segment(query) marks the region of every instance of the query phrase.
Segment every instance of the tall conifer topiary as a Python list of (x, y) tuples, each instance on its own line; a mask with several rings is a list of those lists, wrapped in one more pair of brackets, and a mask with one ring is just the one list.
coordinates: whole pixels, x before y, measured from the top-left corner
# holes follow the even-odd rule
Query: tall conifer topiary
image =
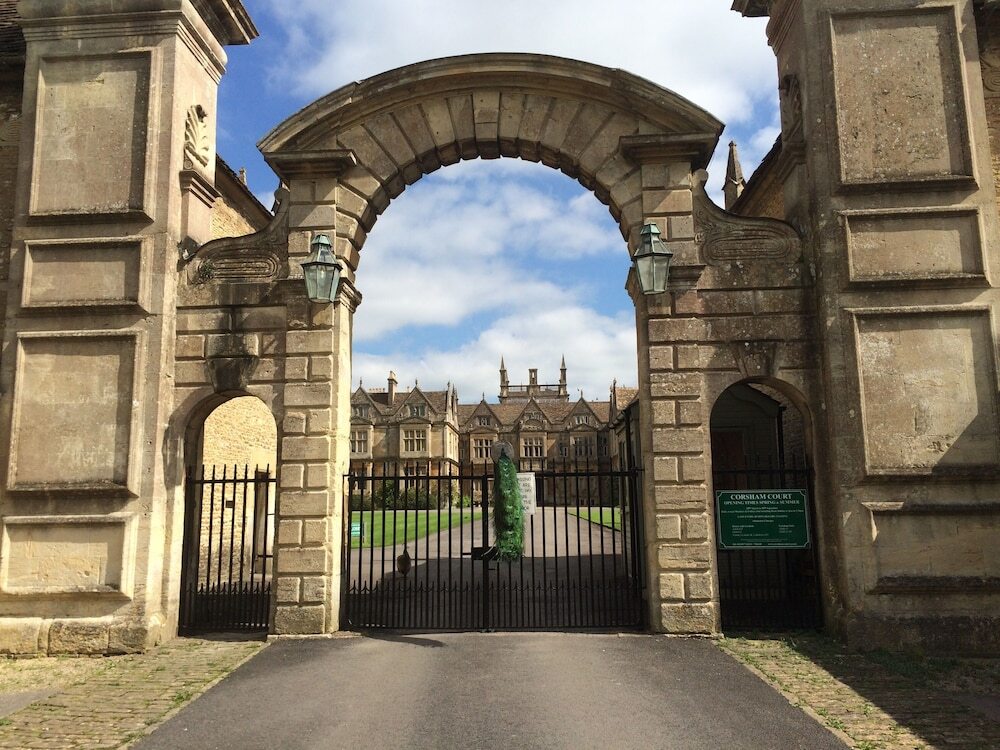
[(494, 546), (499, 560), (516, 561), (523, 556), (524, 539), (523, 508), (517, 480), (517, 470), (508, 451), (501, 450), (495, 464), (493, 518), (496, 541)]

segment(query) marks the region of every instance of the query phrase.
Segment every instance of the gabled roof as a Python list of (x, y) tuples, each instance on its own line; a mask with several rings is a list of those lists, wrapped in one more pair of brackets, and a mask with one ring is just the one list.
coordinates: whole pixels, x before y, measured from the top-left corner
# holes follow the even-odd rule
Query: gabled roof
[(639, 392), (637, 388), (615, 386), (615, 399), (617, 407), (620, 411), (624, 409), (633, 401), (638, 398), (638, 394)]
[(478, 404), (472, 405), (459, 405), (459, 427), (477, 426), (479, 425), (471, 425), (473, 418), (487, 415), (495, 419), (498, 423), (502, 423), (502, 419), (496, 410), (498, 405), (492, 405), (486, 402), (484, 397)]

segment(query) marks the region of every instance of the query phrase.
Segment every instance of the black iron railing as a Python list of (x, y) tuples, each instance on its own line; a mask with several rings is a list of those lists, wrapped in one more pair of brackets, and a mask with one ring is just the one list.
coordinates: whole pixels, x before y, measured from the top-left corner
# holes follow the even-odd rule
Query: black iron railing
[(815, 514), (812, 497), (812, 470), (807, 466), (789, 467), (769, 466), (712, 472), (715, 492), (727, 490), (803, 490), (807, 492), (808, 520), (811, 541), (806, 549), (718, 549), (718, 567), (722, 624), (724, 630), (779, 630), (799, 628), (818, 628), (822, 626), (822, 613), (817, 552)]
[(245, 466), (203, 467), (196, 472), (190, 468), (187, 474), (184, 556), (182, 572), (180, 618), (179, 629), (182, 634), (216, 631), (267, 631), (270, 619), (272, 580), (272, 555), (274, 531), (274, 480), (269, 469), (258, 470)]
[(515, 563), (494, 560), (491, 515), (493, 464), (424, 463), (420, 477), (405, 465), (377, 464), (345, 477), (349, 518), (345, 531), (343, 623), (346, 627), (443, 630), (504, 629), (642, 628), (644, 614), (638, 469), (620, 468), (614, 460), (563, 462), (522, 459), (518, 471), (532, 475), (537, 505), (534, 513), (525, 516), (525, 555)]

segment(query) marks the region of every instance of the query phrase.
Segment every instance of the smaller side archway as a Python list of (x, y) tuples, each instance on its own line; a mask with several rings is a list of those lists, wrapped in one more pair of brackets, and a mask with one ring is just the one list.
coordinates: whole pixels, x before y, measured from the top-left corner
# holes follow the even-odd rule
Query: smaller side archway
[(276, 488), (275, 475), (278, 447), (276, 422), (269, 407), (253, 395), (217, 395), (205, 401), (193, 414), (185, 435), (185, 500), (179, 628), (182, 635), (210, 631), (267, 631), (271, 621)]
[(792, 628), (820, 628), (823, 623), (819, 559), (819, 543), (814, 500), (810, 422), (800, 400), (789, 396), (786, 384), (742, 381), (725, 389), (713, 406), (710, 425), (713, 481), (716, 511), (718, 587), (723, 631), (745, 629), (782, 630)]

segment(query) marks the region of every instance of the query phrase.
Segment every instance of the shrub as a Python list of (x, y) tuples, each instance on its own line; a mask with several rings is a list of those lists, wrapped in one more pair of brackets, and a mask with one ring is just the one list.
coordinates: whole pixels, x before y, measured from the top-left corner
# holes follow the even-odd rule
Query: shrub
[(427, 491), (426, 487), (411, 486), (402, 488), (392, 482), (382, 482), (373, 492), (371, 498), (371, 506), (376, 509), (397, 510), (425, 510), (436, 509), (438, 505), (437, 496)]

